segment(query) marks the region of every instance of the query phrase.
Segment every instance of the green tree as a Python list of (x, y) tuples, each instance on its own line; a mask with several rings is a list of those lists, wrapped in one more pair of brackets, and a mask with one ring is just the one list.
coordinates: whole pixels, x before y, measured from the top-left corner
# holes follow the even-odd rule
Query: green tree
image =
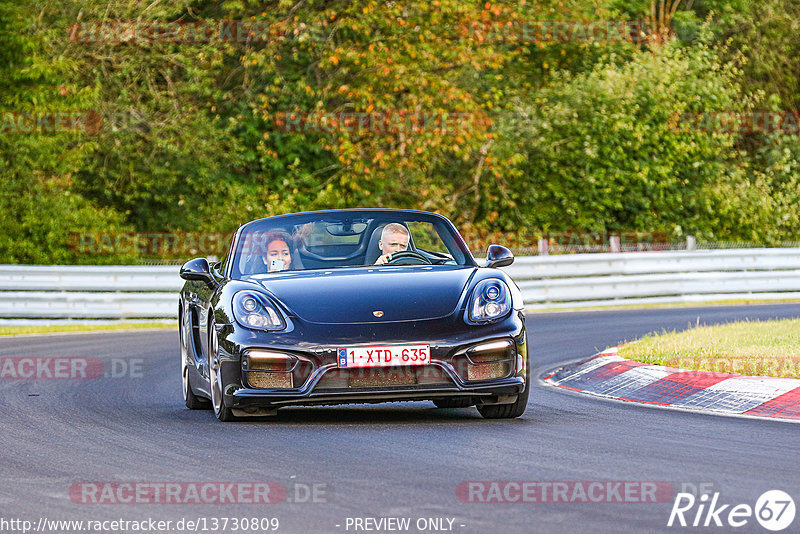
[[(89, 259), (70, 246), (70, 239), (81, 232), (124, 229), (122, 218), (111, 209), (98, 208), (86, 199), (72, 190), (72, 180), (75, 172), (82, 167), (95, 146), (78, 133), (15, 133), (10, 127), (0, 134), (0, 254), (3, 263), (33, 263), (118, 262), (127, 259), (117, 254)], [(52, 33), (38, 31), (37, 12), (25, 5), (3, 2), (0, 6), (0, 99), (5, 120), (17, 113), (48, 114), (55, 112), (86, 111), (96, 100), (96, 91), (90, 87), (75, 87), (69, 76), (74, 64), (66, 58), (51, 55), (49, 45)]]
[[(737, 134), (705, 131), (701, 117), (715, 118), (714, 110), (745, 110), (751, 103), (740, 94), (741, 71), (734, 65), (721, 63), (714, 49), (703, 43), (684, 49), (672, 41), (664, 46), (636, 52), (630, 61), (619, 67), (612, 57), (598, 64), (590, 74), (559, 75), (530, 102), (519, 102), (529, 119), (512, 124), (500, 137), (509, 145), (506, 149), (525, 156), (520, 166), (521, 180), (508, 182), (503, 187), (518, 199), (520, 223), (534, 228), (563, 229), (665, 231), (676, 238), (688, 233), (716, 239), (758, 239), (771, 214), (768, 180), (751, 169), (746, 154), (736, 148)], [(744, 221), (740, 213), (749, 213)]]

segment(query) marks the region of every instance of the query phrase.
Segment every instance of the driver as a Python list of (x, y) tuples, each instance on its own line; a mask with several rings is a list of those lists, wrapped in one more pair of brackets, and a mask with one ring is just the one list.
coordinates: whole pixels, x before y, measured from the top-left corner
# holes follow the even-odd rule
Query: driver
[(381, 238), (377, 244), (381, 252), (381, 256), (376, 260), (375, 265), (382, 265), (391, 260), (392, 254), (407, 250), (409, 245), (410, 235), (408, 229), (400, 223), (389, 223), (383, 229), (381, 233)]

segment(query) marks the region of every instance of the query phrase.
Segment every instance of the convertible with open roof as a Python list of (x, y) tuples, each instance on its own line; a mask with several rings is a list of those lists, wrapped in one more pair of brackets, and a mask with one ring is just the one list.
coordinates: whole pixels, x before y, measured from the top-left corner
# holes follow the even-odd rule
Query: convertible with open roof
[(454, 225), (442, 215), (420, 211), (387, 209), (343, 209), (272, 216), (244, 224), (235, 232), (226, 260), (210, 264), (204, 257), (190, 260), (179, 270), (184, 282), (178, 305), (184, 404), (191, 409), (212, 409), (220, 421), (247, 417), (275, 415), (279, 407), (428, 400), (443, 409), (475, 406), (484, 418), (514, 418), (524, 413), (531, 388), (522, 295), (511, 278), (497, 268), (513, 263), (513, 253), (497, 244), (488, 247), (485, 266), (479, 267)]

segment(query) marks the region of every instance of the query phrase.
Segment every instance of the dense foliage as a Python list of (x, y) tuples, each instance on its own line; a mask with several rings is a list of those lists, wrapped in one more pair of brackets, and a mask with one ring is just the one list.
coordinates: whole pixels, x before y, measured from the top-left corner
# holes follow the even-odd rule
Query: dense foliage
[[(299, 210), (362, 206), (408, 207), (442, 212), (468, 232), (525, 231), (659, 232), (673, 239), (744, 240), (768, 244), (800, 239), (800, 143), (797, 132), (712, 127), (721, 113), (786, 112), (799, 106), (800, 42), (796, 39), (800, 10), (790, 0), (656, 0), (469, 2), (457, 0), (386, 2), (203, 0), (163, 2), (74, 0), (0, 0), (0, 229), (3, 263), (97, 263), (133, 261), (144, 252), (107, 246), (101, 254), (75, 246), (86, 233), (231, 232), (239, 223), (261, 216)], [(66, 132), (17, 132), (19, 114), (88, 113), (90, 127)], [(222, 21), (232, 24), (223, 38), (193, 38), (186, 31), (212, 27)], [(174, 35), (130, 32), (152, 23), (178, 22)], [(631, 33), (616, 33), (607, 21), (645, 21)], [(591, 20), (606, 31), (598, 38), (584, 32)]]

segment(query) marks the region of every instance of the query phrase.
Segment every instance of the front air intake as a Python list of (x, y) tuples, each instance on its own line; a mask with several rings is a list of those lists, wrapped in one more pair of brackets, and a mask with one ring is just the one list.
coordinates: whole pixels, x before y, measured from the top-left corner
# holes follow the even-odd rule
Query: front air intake
[(503, 378), (508, 377), (514, 370), (514, 365), (516, 357), (516, 348), (512, 340), (507, 339), (479, 344), (471, 347), (454, 358), (454, 364), (463, 380), (470, 382)]

